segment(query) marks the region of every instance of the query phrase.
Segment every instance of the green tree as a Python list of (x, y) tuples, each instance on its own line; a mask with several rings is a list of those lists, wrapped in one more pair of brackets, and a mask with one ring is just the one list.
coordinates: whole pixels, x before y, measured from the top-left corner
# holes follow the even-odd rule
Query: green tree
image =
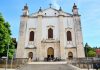
[(95, 57), (96, 56), (96, 52), (95, 52), (91, 50), (88, 52), (88, 57)]
[(90, 47), (88, 44), (89, 43), (86, 43), (84, 49), (85, 47), (85, 56), (88, 57), (95, 57), (96, 55), (95, 48)]
[(1, 13), (0, 14), (0, 57), (5, 56), (6, 56), (7, 52), (7, 47), (9, 44), (9, 58), (11, 58), (13, 53), (14, 53), (14, 44), (11, 37), (11, 32), (9, 23), (5, 21)]

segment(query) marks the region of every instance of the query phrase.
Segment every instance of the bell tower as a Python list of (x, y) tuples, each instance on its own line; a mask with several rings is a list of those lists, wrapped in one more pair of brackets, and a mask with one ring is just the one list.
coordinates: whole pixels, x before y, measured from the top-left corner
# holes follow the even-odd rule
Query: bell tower
[[(27, 4), (24, 6), (24, 9), (22, 9), (23, 13), (21, 16), (20, 23), (19, 33), (18, 44), (16, 54), (16, 58), (24, 58), (25, 53), (24, 48), (25, 50), (25, 40), (27, 27), (27, 21), (29, 17), (29, 12)], [(21, 52), (20, 50), (21, 48)], [(20, 55), (19, 56), (19, 54), (20, 54)]]
[(75, 41), (76, 51), (77, 49), (76, 55), (78, 58), (85, 57), (83, 43), (83, 39), (82, 32), (81, 23), (80, 14), (79, 16), (77, 5), (74, 3), (72, 11), (73, 13), (73, 17), (74, 21), (73, 19), (74, 23), (74, 27), (75, 37)]
[(73, 15), (80, 15), (78, 13), (78, 9), (76, 4), (74, 3), (72, 11), (73, 13)]
[(23, 12), (23, 16), (28, 16), (29, 14), (29, 12), (27, 4), (24, 6)]

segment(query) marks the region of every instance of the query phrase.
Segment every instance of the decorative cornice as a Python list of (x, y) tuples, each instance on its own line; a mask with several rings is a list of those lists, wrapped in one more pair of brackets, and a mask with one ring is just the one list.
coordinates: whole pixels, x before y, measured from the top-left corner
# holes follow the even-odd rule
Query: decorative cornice
[(48, 38), (50, 39), (42, 40), (41, 43), (60, 43), (60, 41), (58, 40), (54, 40), (56, 39)]
[(46, 26), (49, 28), (54, 28), (56, 26), (50, 25)]
[(65, 49), (75, 49), (77, 47), (65, 47)]
[(29, 28), (29, 30), (36, 30), (36, 28)]
[(65, 27), (65, 30), (72, 29), (71, 27), (67, 27), (66, 29)]
[(37, 49), (37, 47), (31, 47), (33, 48), (27, 47), (24, 48), (27, 49)]
[[(60, 17), (58, 16), (42, 16), (42, 18), (49, 18), (56, 17)], [(38, 18), (38, 16), (29, 16), (29, 18)], [(62, 16), (65, 17), (74, 17), (72, 16)]]

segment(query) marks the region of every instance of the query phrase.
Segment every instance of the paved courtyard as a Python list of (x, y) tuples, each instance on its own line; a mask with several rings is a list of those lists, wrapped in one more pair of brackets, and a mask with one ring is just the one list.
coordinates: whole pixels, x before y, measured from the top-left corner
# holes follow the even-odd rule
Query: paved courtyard
[(35, 64), (30, 64), (26, 65), (20, 69), (18, 70), (77, 70), (67, 65), (63, 64), (37, 64), (39, 65)]
[[(28, 62), (27, 64), (23, 65), (18, 69), (6, 69), (9, 70), (89, 70), (87, 69), (81, 69), (74, 66), (70, 64), (67, 64), (67, 62)], [(0, 70), (5, 70), (5, 68), (0, 68)], [(94, 69), (88, 69), (91, 70), (96, 70)]]

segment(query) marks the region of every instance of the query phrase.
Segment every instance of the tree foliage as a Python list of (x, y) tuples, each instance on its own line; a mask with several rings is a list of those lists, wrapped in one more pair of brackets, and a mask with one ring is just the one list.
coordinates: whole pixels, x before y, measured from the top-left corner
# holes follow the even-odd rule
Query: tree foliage
[(14, 53), (14, 45), (13, 41), (11, 37), (11, 32), (9, 23), (5, 21), (1, 13), (0, 14), (0, 57), (5, 56), (6, 56), (7, 52), (7, 48), (9, 44), (9, 58), (11, 58), (13, 53)]
[(91, 50), (87, 53), (89, 57), (95, 57), (96, 56), (96, 52), (95, 52)]
[(96, 55), (95, 48), (90, 47), (88, 44), (89, 43), (86, 43), (84, 49), (85, 47), (85, 56), (88, 57), (95, 57)]

